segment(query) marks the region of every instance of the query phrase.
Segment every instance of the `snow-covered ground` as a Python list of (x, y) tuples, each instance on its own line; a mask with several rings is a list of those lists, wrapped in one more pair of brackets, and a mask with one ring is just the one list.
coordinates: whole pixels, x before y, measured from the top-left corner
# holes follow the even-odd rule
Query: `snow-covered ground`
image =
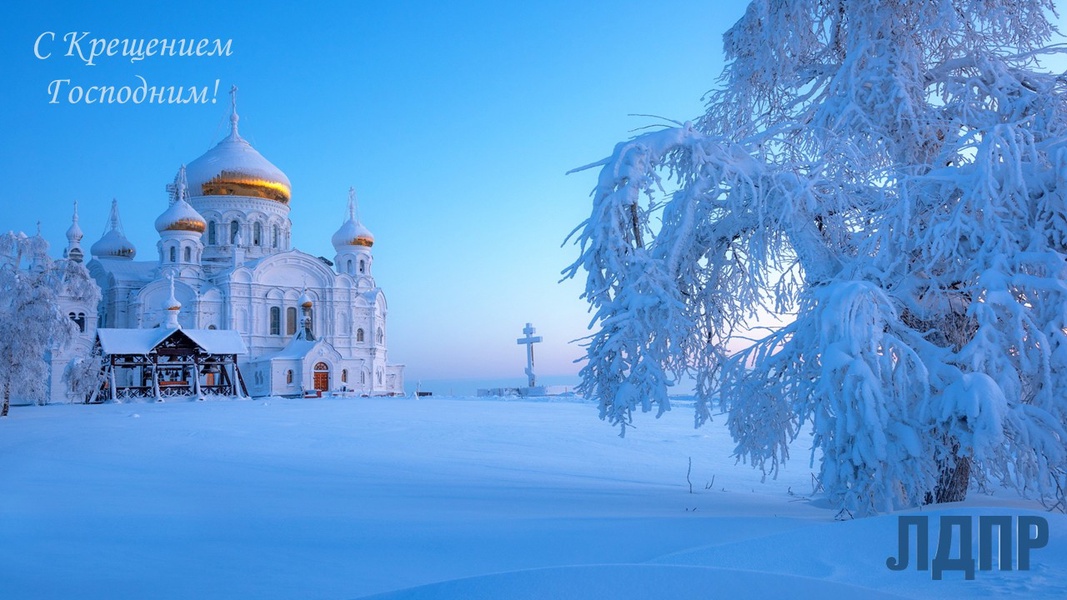
[(0, 598), (228, 598), (349, 599), (378, 594), (377, 598), (557, 598), (892, 597), (1067, 596), (1067, 518), (1005, 492), (971, 495), (968, 503), (924, 511), (936, 533), (938, 515), (1040, 515), (1050, 522), (1049, 545), (1033, 552), (1030, 571), (980, 571), (971, 582), (955, 571), (934, 582), (929, 571), (890, 571), (885, 560), (897, 551), (897, 515), (835, 522), (834, 511), (809, 500), (813, 478), (802, 446), (777, 480), (761, 484), (759, 472), (734, 463), (723, 419), (694, 431), (690, 407), (680, 406), (659, 420), (642, 417), (624, 439), (597, 418), (593, 403), (479, 399), (399, 398), (233, 401), (21, 407), (0, 423)]

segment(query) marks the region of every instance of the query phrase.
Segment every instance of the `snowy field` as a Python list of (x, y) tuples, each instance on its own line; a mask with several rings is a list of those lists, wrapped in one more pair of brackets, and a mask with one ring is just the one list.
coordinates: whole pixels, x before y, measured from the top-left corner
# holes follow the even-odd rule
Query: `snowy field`
[(277, 599), (552, 598), (670, 599), (724, 597), (1067, 597), (1067, 518), (1005, 492), (971, 495), (969, 502), (926, 511), (936, 532), (937, 515), (1041, 515), (1050, 521), (1049, 545), (1033, 552), (1030, 571), (979, 571), (971, 582), (955, 571), (934, 582), (929, 571), (889, 571), (885, 560), (897, 552), (897, 515), (835, 522), (833, 511), (807, 499), (813, 483), (805, 449), (799, 447), (778, 480), (761, 483), (759, 473), (730, 459), (731, 444), (721, 416), (710, 426), (694, 431), (690, 406), (679, 406), (659, 420), (643, 417), (624, 439), (597, 418), (593, 403), (408, 398), (233, 401), (18, 407), (0, 426), (0, 598), (244, 598)]

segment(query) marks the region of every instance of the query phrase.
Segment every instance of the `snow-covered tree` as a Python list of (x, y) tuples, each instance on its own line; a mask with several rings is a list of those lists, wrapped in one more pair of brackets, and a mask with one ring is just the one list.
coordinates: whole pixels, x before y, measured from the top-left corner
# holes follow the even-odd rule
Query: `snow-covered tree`
[[(708, 419), (714, 398), (726, 409), (738, 456), (773, 476), (799, 432), (811, 426), (823, 487), (837, 505), (862, 514), (960, 497), (970, 479), (1008, 484), (1037, 497), (1063, 499), (1067, 451), (1067, 83), (1040, 62), (1056, 52), (1050, 0), (933, 0), (926, 2), (871, 0), (757, 0), (724, 36), (727, 65), (702, 118), (621, 142), (600, 166), (591, 215), (576, 231), (581, 257), (565, 273), (587, 272), (586, 297), (596, 315), (582, 374), (585, 391), (599, 398), (602, 417), (626, 430), (636, 410), (669, 410), (668, 387), (688, 373), (697, 381), (697, 426)], [(796, 317), (737, 353), (736, 339), (752, 328), (761, 310)]]
[(103, 357), (98, 345), (86, 356), (77, 356), (71, 359), (65, 368), (63, 376), (68, 388), (70, 400), (82, 402), (93, 400), (95, 394), (99, 392), (104, 379), (103, 366)]
[(75, 332), (75, 324), (59, 309), (59, 295), (94, 305), (99, 300), (99, 291), (82, 264), (69, 260), (52, 261), (47, 255), (48, 244), (40, 235), (28, 237), (21, 233), (0, 234), (0, 395), (0, 417), (7, 415), (12, 395), (40, 400), (44, 397), (48, 373), (45, 357), (50, 349), (67, 344)]

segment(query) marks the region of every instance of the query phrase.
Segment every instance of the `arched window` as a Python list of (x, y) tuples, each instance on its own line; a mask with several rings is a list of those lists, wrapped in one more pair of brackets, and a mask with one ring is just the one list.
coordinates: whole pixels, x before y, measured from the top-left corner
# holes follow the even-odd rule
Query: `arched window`
[(192, 262), (192, 248), (187, 246), (184, 250), (184, 260), (187, 264)]
[(217, 230), (216, 223), (213, 221), (208, 223), (208, 245), (215, 245), (217, 242)]
[(292, 335), (296, 333), (297, 325), (297, 312), (295, 307), (288, 307), (286, 310), (286, 335)]
[(365, 371), (361, 371), (360, 377), (360, 381), (361, 385), (366, 383), (366, 373)]
[(235, 243), (239, 233), (240, 225), (237, 220), (233, 220), (230, 224), (230, 243), (233, 244)]
[(210, 324), (208, 327), (208, 330), (216, 330), (217, 328), (214, 324)]
[(348, 259), (346, 265), (346, 271), (350, 274), (354, 274), (353, 269), (353, 263), (351, 259)]
[(253, 226), (253, 238), (252, 243), (256, 246), (261, 246), (262, 227), (259, 222), (255, 222)]
[(358, 328), (356, 334), (356, 341), (359, 342), (364, 342), (365, 340), (365, 336), (364, 331), (362, 328)]
[(383, 330), (379, 327), (377, 330), (376, 336), (377, 342), (378, 344), (382, 344), (384, 341), (384, 335)]
[(280, 307), (275, 306), (270, 308), (270, 317), (269, 321), (270, 333), (272, 335), (280, 335), (281, 310)]
[(279, 248), (279, 226), (275, 224), (272, 228), (272, 248)]
[(365, 262), (362, 258), (359, 262), (359, 271), (361, 274), (365, 273)]
[(293, 382), (293, 372), (291, 369), (286, 371), (286, 383), (291, 385)]
[(80, 313), (76, 314), (72, 311), (68, 316), (70, 320), (74, 322), (78, 328), (80, 332), (84, 333), (86, 324), (85, 313)]
[(169, 248), (169, 259), (171, 263), (177, 262), (177, 249), (173, 246)]
[(348, 373), (347, 369), (343, 369), (341, 373), (341, 382), (343, 383), (347, 383), (348, 379)]

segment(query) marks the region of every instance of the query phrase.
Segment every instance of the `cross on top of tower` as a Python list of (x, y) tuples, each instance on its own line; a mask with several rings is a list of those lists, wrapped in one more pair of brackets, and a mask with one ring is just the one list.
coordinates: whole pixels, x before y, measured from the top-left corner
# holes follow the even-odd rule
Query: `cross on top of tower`
[(231, 100), (231, 114), (230, 118), (231, 124), (231, 138), (239, 138), (238, 129), (238, 124), (239, 118), (236, 107), (236, 97), (238, 89), (236, 85), (232, 85), (230, 90)]

